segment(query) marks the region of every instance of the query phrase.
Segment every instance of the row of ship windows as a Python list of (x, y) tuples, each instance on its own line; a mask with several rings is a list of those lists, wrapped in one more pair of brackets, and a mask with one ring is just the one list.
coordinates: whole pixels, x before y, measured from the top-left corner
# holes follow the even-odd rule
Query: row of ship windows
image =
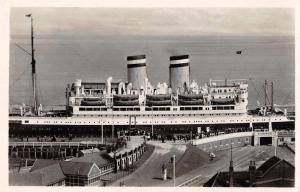
[[(107, 111), (107, 108), (87, 107), (79, 107), (79, 111)], [(147, 107), (146, 106), (145, 111), (169, 111), (171, 110), (170, 107)], [(219, 106), (217, 107), (212, 107), (212, 110), (234, 110), (234, 106)], [(180, 111), (201, 110), (203, 110), (203, 107), (179, 107)], [(113, 111), (140, 111), (140, 108), (113, 108)], [(204, 110), (209, 110), (209, 107), (204, 107)], [(178, 108), (173, 108), (173, 111), (176, 111), (177, 109)]]
[[(181, 121), (181, 123), (189, 123), (193, 122), (195, 123), (210, 122), (214, 123), (215, 122), (220, 122), (217, 120), (218, 121), (211, 120), (213, 121), (206, 120), (204, 121)], [(83, 124), (87, 123), (91, 124), (89, 123), (101, 123), (99, 122), (79, 122), (81, 121), (77, 122), (62, 122), (54, 121), (53, 123), (67, 123), (65, 124), (71, 123), (69, 124), (73, 123), (77, 123), (79, 124), (83, 123)], [(230, 120), (230, 122), (250, 122), (250, 120)], [(155, 123), (165, 123), (165, 121), (152, 121)], [(45, 121), (42, 123), (51, 123), (50, 121)], [(122, 122), (116, 121), (118, 122), (113, 122), (118, 124), (120, 123), (124, 123)], [(268, 119), (261, 119), (264, 121), (268, 121)], [(148, 122), (148, 121), (144, 121), (141, 123), (148, 123)], [(30, 122), (26, 120), (25, 123), (29, 123)], [(262, 120), (255, 120), (258, 122)], [(221, 120), (221, 122), (226, 122), (223, 120)], [(177, 123), (177, 121), (174, 121), (174, 123)], [(126, 123), (129, 123), (127, 120)], [(151, 123), (151, 122), (150, 120), (149, 123)], [(105, 123), (105, 121), (102, 122)], [(108, 123), (110, 123), (109, 120)], [(173, 121), (170, 122), (173, 123)], [(276, 118), (275, 120), (277, 120)], [(280, 118), (279, 120), (281, 120)], [(254, 120), (253, 122), (255, 122)], [(37, 122), (38, 124), (38, 121)]]
[[(113, 115), (113, 117), (134, 117), (132, 116), (141, 117), (173, 117), (171, 116), (176, 117), (193, 116), (219, 116), (224, 115), (228, 116), (243, 115), (243, 113), (226, 113), (222, 114), (218, 113), (219, 114), (174, 114), (170, 115), (172, 114), (154, 115)], [(87, 115), (83, 114), (85, 115), (74, 115), (72, 116), (81, 117), (112, 117), (112, 115)]]
[(234, 90), (228, 89), (212, 89), (212, 93), (220, 93), (224, 92), (224, 93), (228, 92), (232, 92)]
[(212, 110), (234, 110), (234, 106), (223, 106), (225, 107), (221, 106), (216, 106), (218, 107), (212, 107)]

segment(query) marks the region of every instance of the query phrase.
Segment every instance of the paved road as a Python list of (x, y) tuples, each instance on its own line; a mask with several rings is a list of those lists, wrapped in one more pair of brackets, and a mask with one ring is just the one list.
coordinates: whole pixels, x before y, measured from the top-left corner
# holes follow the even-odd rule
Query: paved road
[[(265, 161), (274, 155), (274, 147), (268, 146), (258, 146), (260, 147), (246, 146), (248, 147), (236, 148), (233, 149), (233, 154), (234, 170), (238, 171), (241, 170), (248, 170), (250, 160), (255, 160), (257, 168)], [(185, 175), (186, 178), (198, 175), (201, 175), (201, 178), (196, 182), (189, 185), (190, 186), (201, 186), (218, 171), (228, 171), (229, 167), (230, 155), (230, 150), (223, 150), (225, 151), (220, 151), (216, 153), (217, 156), (221, 156), (222, 158), (218, 160), (211, 164), (202, 167), (194, 171), (194, 173), (191, 172), (187, 175)], [(295, 165), (295, 158), (294, 154), (290, 152), (287, 148), (281, 147), (277, 147), (277, 157), (285, 159), (294, 165)]]
[[(162, 144), (162, 143), (152, 141), (148, 143), (150, 143), (156, 146), (156, 147), (152, 155), (137, 171), (130, 175), (126, 177), (115, 182), (112, 186), (119, 186), (120, 181), (124, 181), (126, 186), (162, 186), (169, 187), (173, 186), (173, 180), (169, 179), (166, 181), (161, 181), (161, 166), (163, 162), (168, 162), (171, 156), (174, 154), (179, 158), (182, 156), (186, 148), (185, 144), (179, 145), (175, 145), (170, 142)], [(215, 153), (217, 157), (216, 159), (203, 166), (200, 167), (180, 177), (176, 178), (176, 186), (181, 184), (188, 180), (200, 175), (199, 179), (186, 186), (201, 186), (218, 171), (227, 171), (229, 168), (230, 154), (230, 150), (224, 150)], [(261, 165), (266, 160), (274, 155), (274, 147), (268, 146), (261, 146), (257, 147), (249, 146), (244, 147), (233, 148), (232, 153), (233, 151), (234, 170), (247, 170), (249, 165), (250, 160), (255, 160), (257, 167)], [(295, 166), (295, 155), (286, 148), (282, 147), (277, 147), (277, 156), (280, 158), (284, 158), (290, 162)]]
[[(126, 177), (118, 180), (111, 185), (114, 186), (119, 186), (120, 182), (124, 182), (126, 186), (161, 186), (162, 183), (166, 182), (161, 180), (161, 167), (163, 163), (166, 163), (170, 161), (170, 157), (175, 154), (176, 158), (180, 158), (183, 154), (186, 148), (186, 144), (174, 144), (171, 142), (164, 143), (153, 141), (148, 141), (147, 143), (155, 145), (155, 149), (153, 153), (147, 161), (138, 169), (133, 173)], [(172, 186), (172, 183), (170, 183), (170, 186)]]

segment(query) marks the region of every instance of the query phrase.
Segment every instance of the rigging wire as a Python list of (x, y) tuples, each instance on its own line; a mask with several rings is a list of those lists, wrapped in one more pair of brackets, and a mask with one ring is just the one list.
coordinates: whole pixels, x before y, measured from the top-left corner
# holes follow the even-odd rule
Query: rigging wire
[(257, 95), (262, 102), (263, 99), (263, 97), (260, 93), (258, 89), (257, 91), (256, 84), (255, 86), (253, 78), (249, 78), (250, 82), (251, 82), (254, 89), (256, 91)]
[(28, 68), (27, 68), (18, 76), (17, 77), (13, 82), (12, 80), (12, 82), (9, 86), (10, 89), (16, 82), (18, 82), (25, 73), (26, 72), (30, 69)]
[(32, 54), (24, 48), (16, 43), (13, 44), (15, 45), (23, 51), (29, 55), (32, 56)]
[(40, 103), (39, 101), (40, 104), (45, 102), (44, 101), (43, 95), (41, 90), (40, 85), (39, 83), (36, 83), (37, 87), (37, 101), (39, 97), (40, 99)]

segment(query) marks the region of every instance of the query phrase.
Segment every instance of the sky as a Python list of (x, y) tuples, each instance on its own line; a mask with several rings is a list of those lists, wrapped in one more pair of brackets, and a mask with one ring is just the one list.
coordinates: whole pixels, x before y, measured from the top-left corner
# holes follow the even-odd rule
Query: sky
[[(168, 82), (168, 75), (169, 56), (183, 54), (189, 54), (191, 63), (191, 78), (202, 84), (210, 79), (239, 78), (247, 78), (252, 77), (260, 81), (266, 79), (276, 80), (281, 92), (293, 93), (294, 87), (294, 13), (292, 8), (29, 8), (11, 8), (10, 25), (10, 61), (9, 65), (10, 97), (11, 101), (22, 101), (30, 89), (30, 57), (16, 45), (22, 46), (25, 50), (30, 50), (30, 19), (24, 16), (31, 13), (34, 20), (34, 28), (38, 81), (45, 103), (53, 104), (65, 102), (64, 93), (66, 84), (70, 83), (77, 79), (82, 79), (83, 81), (102, 82), (110, 76), (116, 81), (127, 80), (126, 57), (130, 55), (147, 54), (147, 71), (150, 82), (155, 85), (159, 82)], [(243, 49), (243, 57), (237, 57), (234, 51)]]
[(28, 26), (29, 19), (24, 16), (29, 13), (33, 14), (36, 31), (38, 31), (37, 38), (67, 38), (108, 37), (122, 38), (124, 36), (193, 36), (203, 35), (216, 36), (289, 36), (294, 35), (294, 14), (293, 9), (285, 8), (196, 8), (194, 9), (188, 8), (92, 8), (11, 8), (10, 33), (12, 39), (27, 37), (30, 29)]

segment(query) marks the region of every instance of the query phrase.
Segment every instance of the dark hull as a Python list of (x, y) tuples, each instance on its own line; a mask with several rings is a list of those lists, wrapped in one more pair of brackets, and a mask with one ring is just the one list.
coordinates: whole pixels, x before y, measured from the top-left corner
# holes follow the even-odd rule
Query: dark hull
[[(77, 136), (101, 136), (101, 125), (22, 125), (18, 123), (9, 123), (9, 137), (28, 136), (42, 136), (46, 135), (65, 136), (71, 134)], [(184, 133), (197, 132), (197, 128), (200, 127), (204, 130), (208, 127), (210, 127), (210, 130), (220, 131), (231, 129), (246, 129), (250, 130), (250, 123), (233, 123), (231, 124), (188, 124), (190, 125), (167, 124), (153, 125), (154, 133), (163, 134)], [(128, 130), (130, 125), (103, 125), (104, 135), (111, 136), (113, 129), (114, 131), (114, 135), (117, 135), (117, 131)], [(273, 130), (280, 130), (284, 129), (289, 130), (294, 130), (295, 126), (294, 122), (273, 122), (272, 124)], [(131, 128), (141, 129), (147, 131), (151, 133), (152, 125), (131, 125)], [(268, 123), (253, 123), (253, 129), (268, 129), (269, 126)], [(114, 129), (111, 128), (114, 127)]]

